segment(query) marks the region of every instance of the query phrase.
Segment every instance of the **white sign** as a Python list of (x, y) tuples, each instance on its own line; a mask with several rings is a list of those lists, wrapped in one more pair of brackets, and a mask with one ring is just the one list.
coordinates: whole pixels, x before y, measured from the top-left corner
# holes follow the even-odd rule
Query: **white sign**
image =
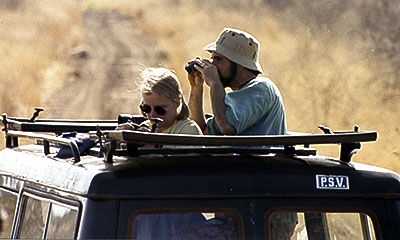
[(348, 176), (332, 175), (316, 175), (316, 185), (317, 189), (333, 189), (348, 190), (349, 188), (349, 180)]

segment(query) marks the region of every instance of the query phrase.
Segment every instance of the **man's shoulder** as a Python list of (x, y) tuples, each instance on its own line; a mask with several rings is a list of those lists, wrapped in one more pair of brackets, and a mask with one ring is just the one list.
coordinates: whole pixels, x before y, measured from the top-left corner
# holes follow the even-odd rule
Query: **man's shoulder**
[(257, 91), (266, 93), (269, 92), (273, 92), (278, 90), (277, 86), (268, 78), (266, 77), (258, 77), (252, 80), (243, 88), (240, 90), (249, 91)]
[(250, 85), (249, 83), (249, 87), (253, 87), (254, 89), (258, 89), (261, 91), (263, 91), (273, 93), (280, 95), (280, 92), (276, 84), (270, 79), (266, 77), (258, 77), (254, 79)]
[(266, 86), (275, 85), (272, 80), (266, 77), (257, 77), (251, 81), (252, 84), (257, 85), (264, 85)]

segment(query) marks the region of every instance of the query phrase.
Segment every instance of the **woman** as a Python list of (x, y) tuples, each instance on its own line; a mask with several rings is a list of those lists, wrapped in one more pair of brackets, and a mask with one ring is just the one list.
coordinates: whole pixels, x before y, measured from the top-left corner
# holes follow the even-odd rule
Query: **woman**
[[(181, 134), (189, 134), (200, 135), (202, 133), (198, 125), (193, 121), (189, 119), (189, 109), (183, 97), (182, 90), (177, 77), (173, 72), (168, 69), (159, 67), (160, 68), (147, 68), (142, 71), (141, 75), (143, 82), (141, 86), (142, 102), (140, 106), (139, 106), (142, 113), (147, 119), (158, 118), (162, 119), (162, 122), (158, 123), (157, 131), (158, 133)], [(133, 126), (128, 123), (117, 126), (117, 130), (130, 130), (134, 129)]]
[[(177, 77), (171, 70), (164, 68), (146, 68), (141, 74), (143, 81), (141, 87), (142, 101), (140, 107), (141, 112), (147, 119), (158, 118), (164, 120), (158, 124), (157, 133), (180, 134), (190, 134), (201, 135), (202, 131), (196, 123), (189, 119), (189, 109), (183, 97), (182, 91)], [(173, 233), (179, 229), (182, 230), (191, 226), (191, 224), (204, 222), (205, 218), (202, 214), (192, 213), (177, 214), (155, 214), (141, 215), (135, 222), (135, 239), (155, 239), (159, 238), (172, 237)], [(121, 129), (122, 126), (127, 127), (123, 129), (134, 129), (130, 124), (123, 124), (116, 129)], [(183, 146), (164, 145), (163, 148), (170, 148), (189, 147)], [(150, 227), (157, 225), (158, 228)]]

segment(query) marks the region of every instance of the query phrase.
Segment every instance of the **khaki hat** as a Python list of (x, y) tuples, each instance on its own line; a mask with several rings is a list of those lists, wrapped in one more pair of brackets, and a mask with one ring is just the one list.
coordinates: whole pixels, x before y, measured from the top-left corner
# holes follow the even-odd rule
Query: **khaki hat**
[(216, 41), (204, 47), (203, 49), (211, 52), (214, 51), (222, 55), (233, 62), (237, 63), (244, 67), (249, 69), (258, 71), (262, 74), (262, 69), (260, 64), (258, 60), (259, 50), (259, 42), (251, 35), (245, 32), (235, 29), (225, 28), (220, 34)]

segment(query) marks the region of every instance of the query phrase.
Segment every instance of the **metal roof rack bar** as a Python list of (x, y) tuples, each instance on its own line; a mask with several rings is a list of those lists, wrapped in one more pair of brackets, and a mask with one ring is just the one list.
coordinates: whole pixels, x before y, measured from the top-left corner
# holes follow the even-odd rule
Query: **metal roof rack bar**
[[(191, 135), (153, 133), (122, 130), (124, 131), (105, 131), (101, 133), (103, 139), (105, 144), (105, 161), (111, 162), (118, 142), (126, 142), (129, 147), (131, 153), (138, 153), (138, 148), (141, 144), (162, 145), (216, 146), (284, 146), (284, 152), (288, 155), (292, 155), (296, 153), (295, 145), (304, 145), (308, 147), (311, 144), (341, 144), (340, 160), (346, 162), (350, 162), (352, 156), (361, 146), (360, 142), (376, 141), (377, 137), (377, 132), (373, 131), (355, 132), (335, 132), (331, 134), (304, 134), (288, 135), (232, 136)], [(89, 132), (90, 138), (98, 138), (99, 132)]]
[(98, 125), (102, 130), (111, 130), (115, 129), (118, 124), (117, 121), (103, 121), (81, 120), (77, 121), (59, 120), (37, 120), (34, 122), (25, 121), (25, 119), (19, 119), (7, 118), (8, 129), (13, 130), (21, 131), (40, 132), (53, 132), (59, 134), (63, 132), (70, 132), (74, 131), (83, 133), (86, 132), (95, 131)]
[[(293, 145), (316, 144), (335, 144), (376, 141), (377, 137), (377, 132), (373, 131), (347, 132), (336, 132), (333, 134), (313, 134), (279, 135), (274, 135), (228, 136), (206, 135), (193, 135), (171, 134), (153, 133), (134, 131), (122, 130), (124, 131), (103, 131), (103, 135), (110, 140), (122, 142), (129, 142), (137, 144), (158, 144), (179, 145), (230, 146), (253, 146), (276, 145)], [(95, 133), (89, 132), (92, 136)]]
[(18, 122), (24, 123), (29, 122), (34, 123), (50, 123), (54, 122), (59, 123), (71, 123), (69, 124), (78, 123), (115, 123), (118, 121), (116, 120), (102, 120), (80, 119), (76, 120), (68, 119), (37, 119), (33, 122), (29, 119), (27, 118), (7, 117), (7, 119), (12, 120)]
[(141, 115), (120, 114), (117, 120), (80, 120), (58, 119), (42, 119), (22, 118), (9, 117), (5, 114), (3, 114), (3, 124), (7, 129), (20, 131), (41, 132), (53, 132), (59, 135), (64, 132), (71, 132), (73, 131), (83, 133), (87, 133), (91, 131), (96, 131), (98, 126), (102, 130), (113, 130), (117, 127), (119, 123), (123, 123), (128, 121), (139, 124), (146, 119)]
[(12, 130), (8, 130), (6, 134), (6, 144), (7, 148), (11, 148), (19, 146), (18, 145), (18, 138), (20, 137), (32, 139), (41, 140), (43, 141), (44, 151), (45, 155), (48, 155), (50, 152), (50, 142), (68, 146), (70, 147), (74, 158), (74, 163), (80, 162), (80, 156), (79, 149), (75, 141), (64, 138), (62, 138), (45, 134), (41, 134), (29, 132), (25, 132)]
[[(138, 149), (138, 151), (134, 153), (133, 156), (150, 155), (164, 154), (171, 155), (177, 155), (182, 154), (186, 155), (191, 154), (244, 154), (252, 155), (276, 153), (282, 153), (282, 148), (277, 147), (265, 148), (256, 148), (234, 147), (215, 147), (211, 146), (206, 148), (194, 148), (190, 147), (174, 148), (148, 148)], [(301, 148), (296, 148), (296, 155), (301, 156), (316, 156), (316, 149), (310, 148), (303, 148), (299, 147)], [(131, 153), (126, 150), (119, 150), (114, 153), (115, 156), (121, 156), (132, 155)]]

